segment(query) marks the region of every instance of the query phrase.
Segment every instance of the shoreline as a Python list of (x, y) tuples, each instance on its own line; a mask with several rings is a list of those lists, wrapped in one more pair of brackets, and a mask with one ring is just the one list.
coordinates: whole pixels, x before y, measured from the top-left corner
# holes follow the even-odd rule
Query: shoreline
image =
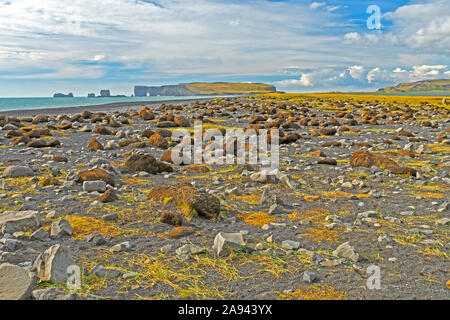
[(0, 111), (0, 115), (4, 115), (8, 116), (19, 117), (33, 116), (41, 114), (53, 115), (62, 113), (67, 114), (73, 114), (80, 113), (85, 110), (93, 112), (118, 111), (127, 111), (132, 107), (148, 105), (146, 106), (158, 106), (164, 104), (180, 105), (181, 104), (189, 104), (195, 101), (207, 101), (215, 98), (198, 98), (196, 99), (171, 100), (157, 101), (147, 101), (125, 102), (121, 102), (102, 104), (97, 105), (79, 106), (66, 107), (48, 108), (36, 109), (14, 110), (10, 110)]

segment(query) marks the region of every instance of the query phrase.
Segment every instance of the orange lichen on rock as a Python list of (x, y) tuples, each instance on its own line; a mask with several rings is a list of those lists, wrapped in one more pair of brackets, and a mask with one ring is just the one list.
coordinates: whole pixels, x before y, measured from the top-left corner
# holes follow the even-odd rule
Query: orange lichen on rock
[(394, 161), (384, 156), (376, 155), (364, 150), (360, 150), (352, 154), (350, 161), (351, 167), (362, 167), (371, 168), (372, 166), (376, 166), (382, 169), (386, 169), (390, 170), (393, 174), (402, 174), (416, 176), (417, 172), (415, 169), (408, 167), (399, 165)]

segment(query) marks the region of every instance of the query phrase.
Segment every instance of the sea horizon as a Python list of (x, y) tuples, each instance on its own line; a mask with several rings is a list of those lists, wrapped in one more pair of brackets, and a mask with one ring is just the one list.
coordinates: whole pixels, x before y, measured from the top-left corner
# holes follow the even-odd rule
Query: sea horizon
[(130, 96), (128, 97), (108, 97), (94, 98), (82, 97), (64, 98), (42, 97), (18, 97), (0, 98), (0, 112), (5, 111), (37, 110), (44, 109), (52, 109), (72, 107), (94, 106), (111, 104), (116, 103), (124, 103), (128, 102), (132, 103), (141, 102), (161, 102), (177, 100), (189, 100), (225, 97), (227, 96), (152, 96), (140, 97)]
[[(134, 96), (116, 97), (97, 97), (93, 98), (83, 97), (66, 97), (62, 98), (44, 97), (0, 97), (0, 112), (5, 111), (37, 110), (44, 109), (53, 109), (73, 107), (82, 107), (97, 106), (117, 103), (156, 102), (161, 102), (177, 100), (184, 100), (207, 99), (231, 97), (224, 95), (214, 95), (210, 96), (203, 95), (199, 96), (150, 96), (138, 97)], [(381, 95), (404, 96), (450, 96), (450, 92), (443, 92), (391, 93), (369, 92), (334, 92), (328, 94)], [(301, 94), (318, 94), (319, 92), (315, 93), (298, 93)]]

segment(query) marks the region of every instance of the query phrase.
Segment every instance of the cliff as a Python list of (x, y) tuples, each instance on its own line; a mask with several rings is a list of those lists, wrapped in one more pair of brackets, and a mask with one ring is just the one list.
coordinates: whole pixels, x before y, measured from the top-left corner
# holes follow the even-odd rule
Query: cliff
[(265, 93), (276, 92), (276, 87), (270, 84), (254, 83), (228, 83), (224, 82), (208, 83), (203, 83), (198, 82), (194, 83), (185, 83), (177, 85), (153, 86), (135, 86), (134, 93), (135, 96), (191, 96), (214, 95), (227, 95), (248, 94)]
[(73, 93), (70, 93), (66, 95), (62, 93), (55, 93), (53, 96), (53, 98), (71, 98), (75, 97), (73, 95)]

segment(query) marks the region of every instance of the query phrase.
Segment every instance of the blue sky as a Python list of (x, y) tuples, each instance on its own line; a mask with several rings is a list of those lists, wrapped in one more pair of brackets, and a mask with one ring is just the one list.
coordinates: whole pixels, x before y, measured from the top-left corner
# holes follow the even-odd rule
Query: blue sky
[[(450, 8), (448, 0), (377, 1), (295, 1), (253, 0), (249, 1), (201, 0), (168, 0), (150, 1), (128, 0), (0, 0), (0, 97), (27, 96), (49, 96), (56, 92), (72, 92), (79, 97), (108, 88), (115, 94), (131, 94), (135, 85), (156, 85), (198, 81), (272, 82), (281, 90), (292, 92), (308, 92), (370, 90), (402, 82), (436, 78), (450, 78)], [(368, 29), (366, 20), (372, 15), (366, 12), (369, 5), (379, 6), (381, 13), (381, 29)]]

